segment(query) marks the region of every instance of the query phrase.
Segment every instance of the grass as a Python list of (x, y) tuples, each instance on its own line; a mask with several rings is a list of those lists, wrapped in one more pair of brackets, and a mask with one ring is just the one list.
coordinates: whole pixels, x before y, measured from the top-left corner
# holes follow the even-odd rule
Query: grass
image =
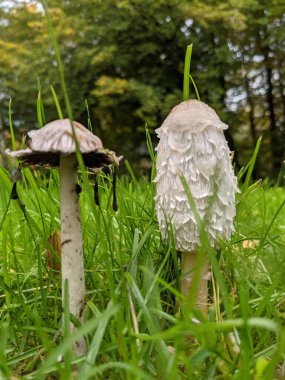
[[(119, 210), (115, 213), (112, 209), (110, 180), (102, 176), (100, 180), (100, 208), (93, 202), (92, 177), (87, 187), (82, 183), (81, 201), (87, 288), (85, 322), (77, 331), (78, 335), (84, 334), (88, 342), (88, 354), (80, 360), (72, 356), (71, 347), (77, 335), (62, 335), (61, 289), (59, 275), (48, 268), (45, 253), (48, 237), (59, 228), (59, 209), (58, 174), (56, 170), (31, 172), (29, 168), (22, 170), (22, 181), (16, 185), (23, 208), (18, 200), (11, 200), (0, 234), (1, 256), (0, 282), (1, 326), (0, 369), (3, 379), (9, 379), (13, 375), (22, 379), (70, 379), (76, 374), (82, 379), (276, 379), (276, 372), (284, 370), (285, 336), (284, 322), (285, 224), (284, 189), (260, 184), (246, 188), (239, 196), (235, 231), (230, 242), (220, 242), (220, 249), (213, 252), (217, 265), (211, 283), (212, 303), (208, 320), (202, 320), (198, 325), (193, 318), (200, 317), (192, 307), (184, 314), (177, 312), (181, 297), (179, 290), (179, 261), (177, 252), (169, 245), (161, 241), (153, 202), (154, 188), (149, 179), (137, 179), (121, 174), (118, 184), (118, 198)], [(0, 222), (5, 214), (12, 185), (7, 171), (0, 166)], [(185, 338), (194, 337), (185, 352)]]

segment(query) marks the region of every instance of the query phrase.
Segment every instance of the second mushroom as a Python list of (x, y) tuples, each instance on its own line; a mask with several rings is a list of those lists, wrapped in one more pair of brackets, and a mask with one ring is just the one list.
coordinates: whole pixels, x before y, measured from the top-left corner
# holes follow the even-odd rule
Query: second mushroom
[[(61, 260), (62, 276), (63, 306), (65, 305), (64, 292), (64, 287), (67, 280), (69, 288), (69, 309), (76, 319), (82, 322), (85, 303), (84, 299), (85, 295), (84, 266), (82, 235), (80, 216), (79, 198), (76, 189), (78, 164), (76, 154), (77, 147), (81, 154), (86, 166), (95, 169), (118, 163), (118, 160), (113, 152), (109, 152), (104, 150), (100, 139), (79, 123), (68, 119), (64, 119), (54, 121), (46, 125), (41, 129), (28, 132), (28, 148), (23, 150), (6, 152), (11, 156), (18, 158), (28, 165), (46, 165), (59, 167), (60, 177), (61, 233)], [(76, 341), (74, 350), (77, 355), (83, 355), (86, 351), (85, 339)], [(70, 326), (74, 331), (74, 325)]]
[[(161, 232), (164, 239), (168, 239), (171, 223), (173, 228), (176, 249), (181, 252), (181, 289), (183, 296), (188, 296), (198, 261), (198, 249), (200, 245), (199, 227), (194, 213), (189, 204), (186, 192), (180, 177), (184, 178), (195, 201), (197, 210), (207, 232), (209, 241), (213, 247), (219, 238), (229, 238), (233, 229), (233, 221), (235, 214), (235, 194), (237, 190), (237, 181), (231, 163), (230, 152), (226, 141), (223, 132), (227, 127), (219, 118), (215, 111), (204, 103), (197, 100), (187, 100), (174, 107), (161, 126), (156, 131), (160, 140), (157, 149), (157, 156), (156, 195), (155, 200), (158, 219)], [(207, 315), (209, 267), (207, 259), (200, 271), (200, 279), (194, 305)]]

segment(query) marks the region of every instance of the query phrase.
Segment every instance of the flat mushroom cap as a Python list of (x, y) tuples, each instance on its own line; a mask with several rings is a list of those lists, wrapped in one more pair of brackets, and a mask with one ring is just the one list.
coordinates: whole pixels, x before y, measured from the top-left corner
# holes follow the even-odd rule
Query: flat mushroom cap
[[(69, 155), (76, 152), (76, 146), (71, 125), (71, 119), (61, 119), (49, 123), (39, 130), (32, 130), (27, 133), (28, 137), (27, 143), (29, 148), (13, 152), (7, 151), (10, 156), (22, 159), (26, 164), (58, 166), (60, 155)], [(95, 135), (78, 122), (74, 121), (72, 123), (79, 149), (83, 157), (85, 165), (92, 168), (99, 168), (106, 165), (112, 164), (117, 162), (114, 152), (110, 153), (105, 151), (100, 138)]]

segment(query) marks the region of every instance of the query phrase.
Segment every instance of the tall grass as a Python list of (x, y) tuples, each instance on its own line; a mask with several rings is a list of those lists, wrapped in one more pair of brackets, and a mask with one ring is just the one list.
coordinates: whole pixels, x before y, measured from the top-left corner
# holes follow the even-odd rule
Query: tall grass
[[(276, 371), (281, 371), (284, 358), (284, 293), (285, 253), (284, 223), (285, 217), (284, 199), (285, 191), (281, 188), (269, 188), (266, 184), (247, 187), (240, 195), (235, 231), (230, 242), (220, 242), (220, 249), (213, 252), (217, 264), (211, 284), (212, 303), (209, 318), (196, 323), (197, 312), (192, 308), (184, 317), (177, 311), (181, 296), (178, 289), (179, 261), (174, 248), (161, 241), (153, 205), (154, 187), (148, 178), (134, 181), (127, 175), (121, 176), (118, 183), (118, 198), (119, 210), (115, 213), (111, 206), (112, 193), (110, 180), (102, 174), (99, 184), (101, 206), (97, 207), (91, 197), (92, 185), (92, 174), (87, 189), (82, 182), (81, 202), (87, 289), (86, 304), (86, 323), (78, 329), (77, 335), (84, 334), (88, 342), (88, 354), (80, 360), (72, 357), (70, 351), (76, 335), (61, 337), (61, 293), (59, 275), (48, 268), (45, 256), (48, 237), (59, 228), (59, 212), (58, 173), (55, 169), (31, 172), (29, 168), (23, 169), (21, 183), (17, 184), (20, 200), (12, 200), (5, 216), (12, 186), (8, 170), (0, 167), (0, 220), (5, 215), (0, 236), (1, 252), (1, 352), (1, 365), (2, 377), (7, 378), (13, 374), (28, 379), (45, 379), (49, 373), (60, 379), (69, 379), (72, 371), (78, 373), (79, 379), (152, 379), (157, 378), (188, 379), (275, 379)], [(188, 335), (195, 338), (189, 350), (185, 353), (185, 339)]]

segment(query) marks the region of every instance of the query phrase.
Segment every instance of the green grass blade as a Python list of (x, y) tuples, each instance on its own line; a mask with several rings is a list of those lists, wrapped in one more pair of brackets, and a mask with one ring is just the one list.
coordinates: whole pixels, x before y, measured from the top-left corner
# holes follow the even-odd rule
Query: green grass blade
[(58, 114), (59, 119), (63, 119), (64, 118), (63, 115), (61, 107), (56, 93), (52, 85), (51, 84), (50, 89), (51, 91), (53, 96), (54, 102), (55, 103)]
[(45, 116), (44, 109), (41, 92), (41, 86), (40, 79), (38, 79), (38, 89), (37, 106), (37, 116), (39, 128), (41, 128), (45, 125), (46, 121)]
[(0, 378), (5, 379), (6, 379), (10, 378), (11, 372), (11, 371), (6, 360), (6, 354), (5, 350), (6, 350), (9, 337), (9, 324), (7, 323), (1, 323), (0, 328), (0, 343), (1, 341), (0, 348)]
[(92, 125), (90, 116), (89, 107), (87, 99), (85, 99), (85, 103), (87, 112), (88, 122), (88, 128), (93, 134), (94, 132)]
[(259, 137), (258, 141), (257, 142), (252, 156), (249, 162), (245, 168), (239, 173), (238, 177), (238, 181), (240, 181), (245, 173), (246, 172), (247, 172), (246, 177), (244, 181), (244, 183), (242, 187), (242, 192), (244, 192), (248, 189), (253, 170), (255, 165), (258, 153), (260, 149), (260, 146), (262, 141), (262, 137)]
[(39, 128), (42, 128), (44, 124), (43, 121), (41, 109), (41, 93), (39, 90), (37, 100), (37, 117)]
[(10, 99), (9, 104), (9, 125), (11, 137), (12, 149), (15, 150), (16, 150), (16, 142), (15, 137), (13, 124), (12, 119), (12, 99)]
[(197, 99), (200, 101), (200, 97), (198, 89), (196, 84), (191, 74), (189, 74), (189, 76), (194, 87)]
[(106, 309), (100, 316), (100, 320), (98, 324), (96, 332), (92, 340), (87, 356), (85, 365), (83, 366), (79, 376), (81, 380), (85, 380), (89, 378), (88, 374), (90, 370), (95, 364), (104, 335), (106, 329), (110, 320), (114, 315), (117, 310), (117, 307), (111, 299)]
[(187, 46), (186, 51), (185, 57), (184, 70), (183, 90), (183, 99), (184, 101), (189, 99), (190, 97), (190, 83), (189, 78), (190, 80), (190, 74), (191, 60), (193, 44)]

